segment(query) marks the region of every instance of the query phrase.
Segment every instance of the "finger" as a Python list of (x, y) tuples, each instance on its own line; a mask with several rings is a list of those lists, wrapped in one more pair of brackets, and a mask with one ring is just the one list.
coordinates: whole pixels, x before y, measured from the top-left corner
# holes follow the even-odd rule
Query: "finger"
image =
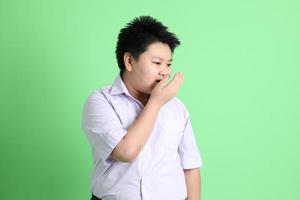
[(170, 83), (165, 87), (168, 88), (172, 90), (176, 90), (180, 87), (182, 80), (182, 73), (178, 72), (177, 72)]
[(184, 79), (184, 77), (183, 73), (181, 73), (180, 78), (180, 85), (181, 85)]
[(170, 83), (168, 84), (174, 84), (178, 83), (181, 78), (179, 77), (181, 77), (181, 73), (179, 72), (177, 72)]
[(165, 76), (158, 84), (158, 87), (164, 87), (166, 84), (169, 78), (169, 76)]

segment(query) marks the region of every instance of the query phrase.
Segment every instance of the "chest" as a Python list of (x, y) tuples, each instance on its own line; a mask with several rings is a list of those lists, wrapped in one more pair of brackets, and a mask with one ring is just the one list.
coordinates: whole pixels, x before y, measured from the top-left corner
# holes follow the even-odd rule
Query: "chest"
[[(160, 110), (158, 114), (149, 139), (147, 143), (154, 148), (157, 148), (162, 145), (168, 148), (173, 150), (177, 149), (183, 134), (184, 129), (185, 125), (185, 121), (184, 116), (181, 110), (172, 102), (171, 102), (164, 105)], [(139, 116), (143, 109), (138, 103), (133, 100), (129, 99), (112, 99), (111, 102), (120, 121), (124, 128), (124, 129), (128, 129), (134, 122)]]

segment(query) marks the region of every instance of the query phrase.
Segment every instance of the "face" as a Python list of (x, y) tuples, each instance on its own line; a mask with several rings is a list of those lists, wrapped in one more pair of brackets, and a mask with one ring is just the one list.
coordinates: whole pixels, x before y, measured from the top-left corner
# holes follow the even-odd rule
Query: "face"
[(150, 44), (147, 49), (144, 53), (140, 54), (138, 60), (132, 59), (131, 65), (131, 69), (126, 71), (131, 87), (138, 92), (147, 94), (151, 94), (151, 92), (155, 85), (165, 76), (170, 76), (171, 74), (172, 52), (168, 45), (160, 42)]

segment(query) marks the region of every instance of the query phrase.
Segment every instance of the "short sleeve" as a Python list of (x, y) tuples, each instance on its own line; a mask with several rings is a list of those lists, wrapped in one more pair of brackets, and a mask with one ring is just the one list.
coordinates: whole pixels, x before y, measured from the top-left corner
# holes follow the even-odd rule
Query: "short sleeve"
[(203, 164), (200, 152), (198, 148), (194, 134), (194, 133), (188, 111), (184, 111), (186, 112), (186, 117), (185, 126), (183, 131), (183, 135), (180, 142), (178, 149), (178, 151), (183, 169), (200, 168)]
[(116, 146), (121, 140), (127, 132), (123, 127), (120, 121), (116, 112), (113, 107), (103, 94), (99, 92), (96, 92), (89, 96), (84, 106), (82, 117), (82, 128), (85, 132), (90, 143), (91, 143), (92, 147), (96, 153), (102, 161), (106, 161)]

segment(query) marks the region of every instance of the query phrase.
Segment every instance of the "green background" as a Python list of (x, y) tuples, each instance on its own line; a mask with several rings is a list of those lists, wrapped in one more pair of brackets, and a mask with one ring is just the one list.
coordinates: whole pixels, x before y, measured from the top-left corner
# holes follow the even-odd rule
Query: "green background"
[(89, 187), (89, 180), (92, 168), (92, 158), (90, 146), (81, 127), (81, 114), (85, 100), (92, 91), (105, 85), (110, 85), (118, 72), (114, 51), (118, 32), (128, 22), (139, 15), (150, 15), (161, 21), (180, 38), (182, 45), (176, 49), (174, 55), (173, 72), (182, 71), (186, 76), (178, 96), (186, 105), (191, 114), (193, 126), (204, 163), (202, 170), (202, 199), (211, 200), (275, 200), (279, 199), (294, 200), (300, 199), (299, 185), (300, 151), (299, 146), (300, 122), (300, 36), (300, 2), (295, 0), (269, 1), (262, 0), (242, 1), (237, 0), (221, 1), (155, 1), (73, 1), (69, 0), (35, 1), (29, 0), (10, 1), (0, 0), (0, 44), (1, 87), (0, 110), (1, 114), (0, 163), (0, 199), (16, 200), (20, 198), (29, 200), (44, 199), (84, 200), (90, 198)]

